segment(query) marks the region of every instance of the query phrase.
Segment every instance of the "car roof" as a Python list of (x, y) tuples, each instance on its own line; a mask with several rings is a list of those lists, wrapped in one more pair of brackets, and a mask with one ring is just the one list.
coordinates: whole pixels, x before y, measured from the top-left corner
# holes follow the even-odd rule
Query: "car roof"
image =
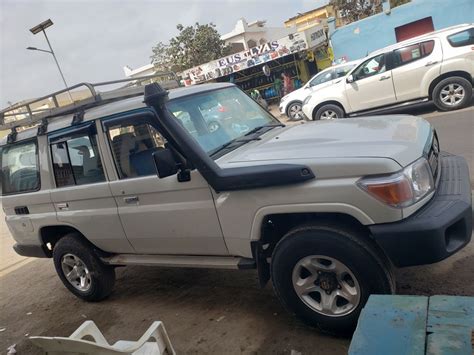
[[(84, 111), (84, 122), (98, 119), (116, 114), (147, 107), (143, 100), (143, 95), (119, 100), (102, 105), (90, 108)], [(237, 86), (231, 83), (207, 83), (205, 84), (196, 85), (178, 88), (169, 90), (169, 100), (175, 100), (184, 97), (206, 92), (231, 87)], [(62, 116), (56, 117), (48, 123), (48, 133), (71, 126), (72, 119), (74, 114), (72, 113)], [(18, 132), (15, 142), (25, 140), (36, 136), (38, 128), (36, 126)], [(7, 137), (0, 138), (0, 146), (7, 144)]]
[(366, 58), (376, 55), (394, 50), (405, 46), (419, 42), (424, 40), (428, 40), (432, 38), (437, 37), (441, 35), (448, 36), (468, 28), (472, 27), (474, 24), (461, 24), (431, 32), (399, 42), (395, 44), (376, 50), (370, 53)]

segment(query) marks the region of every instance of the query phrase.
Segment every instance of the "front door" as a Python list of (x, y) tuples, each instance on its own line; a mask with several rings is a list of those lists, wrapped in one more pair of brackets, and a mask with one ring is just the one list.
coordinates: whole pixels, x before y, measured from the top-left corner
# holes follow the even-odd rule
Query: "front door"
[(112, 157), (118, 174), (119, 179), (110, 183), (111, 190), (118, 206), (120, 217), (126, 234), (137, 253), (150, 254), (226, 255), (228, 254), (220, 226), (210, 188), (198, 171), (192, 171), (190, 181), (178, 182), (176, 175), (163, 178), (158, 178), (152, 153), (164, 148), (165, 141), (155, 125), (155, 118), (148, 110), (130, 115), (104, 120), (104, 124)]
[(347, 98), (351, 108), (351, 112), (367, 110), (396, 103), (396, 98), (391, 75), (391, 70), (387, 70), (386, 55), (380, 54), (367, 60), (357, 67), (352, 73), (353, 82), (345, 84)]

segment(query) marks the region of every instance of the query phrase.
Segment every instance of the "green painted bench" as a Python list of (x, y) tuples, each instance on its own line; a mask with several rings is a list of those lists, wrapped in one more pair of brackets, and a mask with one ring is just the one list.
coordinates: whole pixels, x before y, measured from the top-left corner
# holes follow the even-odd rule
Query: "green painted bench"
[(417, 296), (371, 295), (359, 318), (358, 324), (349, 348), (349, 355), (370, 355), (374, 354), (393, 355), (436, 355), (449, 354), (470, 355), (474, 354), (472, 346), (474, 325), (474, 297), (448, 296), (435, 296), (429, 297)]

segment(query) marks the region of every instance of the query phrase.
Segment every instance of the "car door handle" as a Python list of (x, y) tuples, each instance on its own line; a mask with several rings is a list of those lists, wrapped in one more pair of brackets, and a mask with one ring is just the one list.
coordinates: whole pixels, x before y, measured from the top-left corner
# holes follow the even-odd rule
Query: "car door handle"
[(69, 209), (69, 207), (68, 203), (58, 203), (57, 206), (58, 210), (64, 211)]
[(438, 61), (430, 61), (425, 64), (426, 67), (434, 65), (438, 63)]
[(383, 76), (378, 80), (381, 81), (386, 80), (391, 78), (391, 76)]
[(132, 196), (128, 197), (124, 197), (123, 199), (126, 204), (138, 204), (139, 202), (139, 197), (137, 196)]

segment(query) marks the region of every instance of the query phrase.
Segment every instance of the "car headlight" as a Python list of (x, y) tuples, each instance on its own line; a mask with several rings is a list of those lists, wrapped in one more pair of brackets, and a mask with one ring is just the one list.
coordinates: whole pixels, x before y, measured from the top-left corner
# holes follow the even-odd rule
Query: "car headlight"
[(307, 104), (311, 99), (312, 97), (312, 95), (310, 95), (306, 97), (303, 102), (303, 105)]
[(434, 190), (434, 179), (428, 162), (425, 158), (421, 158), (416, 161), (399, 172), (388, 175), (376, 177), (366, 177), (359, 180), (357, 184), (371, 195), (389, 205), (396, 207), (407, 207), (414, 204), (423, 198), (429, 193)]
[(280, 101), (280, 103), (281, 103), (287, 100), (289, 95), (286, 95), (282, 97)]

